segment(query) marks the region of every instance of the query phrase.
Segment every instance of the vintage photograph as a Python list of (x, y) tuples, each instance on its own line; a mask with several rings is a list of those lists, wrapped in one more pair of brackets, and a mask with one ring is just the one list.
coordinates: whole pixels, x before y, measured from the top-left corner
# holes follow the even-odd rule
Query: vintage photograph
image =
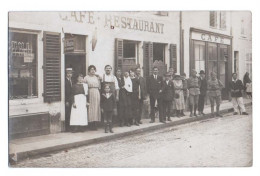
[(247, 11), (159, 11), (9, 11), (8, 16), (8, 111), (9, 167), (14, 168), (158, 168), (191, 167), (251, 167), (253, 163), (252, 102), (252, 13)]

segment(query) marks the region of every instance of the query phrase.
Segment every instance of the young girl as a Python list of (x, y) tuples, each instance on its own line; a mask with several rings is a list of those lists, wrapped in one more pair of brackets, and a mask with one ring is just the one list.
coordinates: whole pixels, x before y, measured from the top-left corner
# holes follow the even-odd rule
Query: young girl
[(113, 132), (112, 127), (112, 121), (113, 111), (115, 110), (116, 104), (115, 96), (111, 93), (110, 92), (110, 88), (109, 84), (105, 84), (107, 85), (104, 85), (104, 92), (101, 97), (101, 112), (103, 113), (104, 119), (105, 133), (108, 133), (109, 130), (112, 134)]
[(83, 131), (84, 129), (83, 127), (88, 125), (88, 121), (87, 108), (88, 105), (87, 100), (88, 89), (88, 85), (83, 83), (83, 75), (81, 74), (80, 73), (77, 77), (77, 83), (73, 85), (72, 90), (72, 106), (70, 120), (70, 125), (73, 126), (73, 132)]

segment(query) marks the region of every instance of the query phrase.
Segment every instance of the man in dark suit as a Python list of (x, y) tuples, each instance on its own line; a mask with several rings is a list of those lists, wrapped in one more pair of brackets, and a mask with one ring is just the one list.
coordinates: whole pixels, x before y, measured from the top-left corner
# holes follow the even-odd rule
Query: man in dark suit
[(137, 114), (138, 118), (137, 116), (137, 122), (140, 124), (142, 124), (141, 118), (142, 114), (143, 106), (143, 102), (146, 98), (147, 97), (146, 86), (146, 82), (145, 78), (141, 76), (141, 70), (142, 69), (138, 68), (136, 70), (136, 78), (139, 82), (139, 95), (138, 93), (139, 106), (137, 110), (138, 113)]
[(171, 121), (170, 116), (171, 116), (172, 102), (174, 98), (174, 85), (171, 79), (171, 78), (172, 75), (169, 73), (166, 74), (165, 75), (165, 80), (163, 81), (162, 88), (162, 92), (163, 108), (163, 121), (166, 121), (166, 116), (168, 121)]
[(163, 108), (161, 95), (162, 91), (162, 85), (163, 79), (162, 77), (158, 75), (158, 71), (159, 72), (157, 67), (154, 67), (153, 70), (153, 74), (149, 76), (147, 84), (148, 88), (147, 88), (150, 99), (150, 103), (151, 111), (150, 115), (151, 119), (150, 123), (154, 123), (155, 121), (155, 108), (157, 107), (159, 111), (159, 118), (160, 122), (166, 123), (163, 120)]
[(200, 86), (200, 91), (198, 103), (198, 113), (199, 111), (198, 115), (205, 115), (203, 111), (204, 109), (204, 103), (207, 90), (207, 80), (205, 78), (205, 73), (202, 69), (199, 74), (200, 74), (200, 77), (199, 77), (201, 85)]
[(65, 130), (66, 132), (70, 131), (70, 116), (72, 103), (71, 98), (72, 81), (71, 79), (72, 79), (73, 72), (72, 68), (66, 68), (66, 72), (65, 85)]

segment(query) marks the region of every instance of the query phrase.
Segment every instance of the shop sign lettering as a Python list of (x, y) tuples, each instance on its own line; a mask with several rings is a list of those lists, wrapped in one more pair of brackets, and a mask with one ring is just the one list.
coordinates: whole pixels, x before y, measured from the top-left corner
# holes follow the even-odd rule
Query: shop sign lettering
[(208, 42), (217, 43), (229, 45), (231, 44), (231, 40), (229, 38), (221, 37), (217, 35), (202, 33), (192, 32), (192, 39), (197, 40), (199, 40)]
[(59, 13), (60, 17), (63, 21), (69, 21), (79, 23), (96, 24), (97, 19), (98, 21), (99, 19), (102, 24), (103, 22), (103, 27), (111, 29), (121, 28), (122, 29), (127, 29), (131, 30), (148, 32), (162, 34), (164, 33), (164, 24), (162, 23), (140, 19), (130, 17), (107, 15), (107, 14), (101, 18), (99, 16), (95, 16), (93, 12), (61, 12), (60, 15)]

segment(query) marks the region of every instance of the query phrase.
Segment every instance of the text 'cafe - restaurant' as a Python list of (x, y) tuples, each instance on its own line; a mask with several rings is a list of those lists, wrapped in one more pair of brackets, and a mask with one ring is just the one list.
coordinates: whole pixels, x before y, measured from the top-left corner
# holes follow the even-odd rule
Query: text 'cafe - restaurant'
[(87, 74), (87, 67), (94, 64), (97, 68), (97, 74), (101, 75), (104, 74), (104, 66), (108, 64), (113, 66), (114, 71), (119, 67), (124, 71), (137, 67), (142, 68), (142, 73), (145, 77), (152, 73), (152, 67), (157, 66), (160, 70), (160, 74), (164, 74), (170, 66), (179, 72), (179, 31), (179, 16), (178, 12), (170, 12), (166, 14), (157, 12), (10, 12), (9, 15), (9, 122), (9, 134), (11, 139), (61, 132), (64, 130), (65, 110), (65, 69), (69, 67), (73, 68), (75, 76), (78, 73)]

